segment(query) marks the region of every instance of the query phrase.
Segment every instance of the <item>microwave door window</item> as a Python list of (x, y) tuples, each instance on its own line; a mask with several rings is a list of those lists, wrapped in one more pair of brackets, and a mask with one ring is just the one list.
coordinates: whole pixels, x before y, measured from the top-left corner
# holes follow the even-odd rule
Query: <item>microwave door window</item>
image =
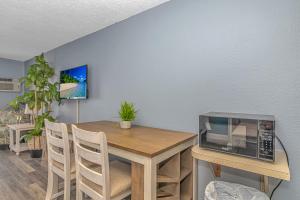
[(234, 120), (233, 118), (232, 123), (232, 130), (231, 134), (232, 142), (232, 151), (235, 153), (242, 154), (253, 157), (257, 155), (257, 130), (258, 132), (257, 120)]
[(257, 154), (257, 120), (234, 119), (221, 117), (202, 117), (201, 120), (201, 131), (200, 129), (201, 137), (201, 143), (204, 147), (236, 154), (242, 154), (248, 156), (255, 157)]
[(227, 118), (213, 117), (209, 117), (207, 123), (206, 121), (206, 126), (207, 132), (206, 139), (207, 145), (212, 145), (215, 149), (219, 150), (217, 149), (221, 150), (227, 146), (228, 142), (228, 120)]

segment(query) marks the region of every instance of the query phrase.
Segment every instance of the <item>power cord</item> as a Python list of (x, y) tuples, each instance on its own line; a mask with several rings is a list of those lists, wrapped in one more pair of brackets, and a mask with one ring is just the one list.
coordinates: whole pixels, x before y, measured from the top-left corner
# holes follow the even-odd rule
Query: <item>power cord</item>
[[(286, 150), (282, 142), (278, 136), (276, 134), (276, 139), (278, 140), (284, 151), (287, 159), (288, 167), (289, 165), (289, 158)], [(280, 180), (278, 184), (276, 186), (272, 191), (270, 196), (270, 200), (272, 199), (274, 193), (281, 184), (283, 181), (284, 180)]]

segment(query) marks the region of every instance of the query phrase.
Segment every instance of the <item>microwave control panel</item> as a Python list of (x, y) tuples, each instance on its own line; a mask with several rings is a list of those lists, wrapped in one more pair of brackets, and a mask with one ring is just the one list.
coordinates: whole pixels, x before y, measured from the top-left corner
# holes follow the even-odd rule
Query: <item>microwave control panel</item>
[(274, 131), (275, 126), (275, 122), (273, 121), (268, 121), (262, 120), (264, 121), (259, 121), (258, 132), (258, 141), (259, 145), (258, 146), (258, 157), (261, 159), (269, 161), (274, 161), (275, 159), (275, 129)]

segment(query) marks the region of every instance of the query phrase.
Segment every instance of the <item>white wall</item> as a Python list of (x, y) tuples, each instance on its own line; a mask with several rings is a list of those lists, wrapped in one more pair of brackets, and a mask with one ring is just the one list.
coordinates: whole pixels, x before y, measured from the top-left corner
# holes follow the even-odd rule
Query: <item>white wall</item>
[[(3, 78), (13, 78), (17, 79), (21, 78), (24, 74), (24, 63), (22, 62), (12, 60), (4, 59), (0, 58), (0, 77)], [(18, 95), (18, 93), (6, 92), (1, 92), (0, 90), (0, 109), (4, 108), (6, 105)]]

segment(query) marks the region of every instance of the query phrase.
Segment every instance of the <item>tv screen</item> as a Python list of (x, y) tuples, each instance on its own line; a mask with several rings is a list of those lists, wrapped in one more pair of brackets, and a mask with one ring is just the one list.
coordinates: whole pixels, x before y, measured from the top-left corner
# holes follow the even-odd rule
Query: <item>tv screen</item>
[(60, 98), (63, 99), (87, 99), (88, 88), (87, 85), (87, 74), (88, 76), (87, 69), (87, 65), (77, 67), (61, 71), (60, 74)]

